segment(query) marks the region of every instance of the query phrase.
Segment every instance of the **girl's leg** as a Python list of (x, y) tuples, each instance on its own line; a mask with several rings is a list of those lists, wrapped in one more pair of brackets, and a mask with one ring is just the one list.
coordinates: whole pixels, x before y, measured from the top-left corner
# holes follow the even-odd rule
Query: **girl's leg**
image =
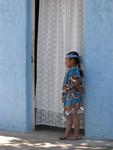
[(74, 136), (79, 137), (80, 137), (80, 120), (78, 115), (76, 111), (73, 115), (73, 119), (74, 129)]
[(75, 108), (72, 115), (72, 117), (74, 128), (74, 136), (70, 137), (70, 140), (80, 140), (81, 139), (80, 132), (80, 121), (79, 117), (77, 113), (77, 111)]
[(66, 127), (65, 131), (64, 136), (59, 138), (59, 140), (67, 140), (70, 134), (70, 132), (73, 122), (72, 116), (70, 114), (66, 119)]
[(65, 137), (69, 137), (70, 132), (73, 122), (72, 114), (71, 116), (70, 114), (67, 118), (66, 123), (66, 127), (64, 135)]

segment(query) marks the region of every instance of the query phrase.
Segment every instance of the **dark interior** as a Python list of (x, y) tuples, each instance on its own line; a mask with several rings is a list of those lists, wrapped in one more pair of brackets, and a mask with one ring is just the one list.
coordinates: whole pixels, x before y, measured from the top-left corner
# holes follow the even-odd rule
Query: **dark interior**
[[(34, 57), (35, 67), (35, 86), (34, 84), (35, 88), (35, 91), (36, 91), (36, 87), (37, 73), (37, 45), (38, 31), (38, 27), (39, 13), (39, 0), (35, 0), (35, 57), (34, 55), (35, 59)], [(35, 93), (36, 93), (36, 92), (35, 92)]]

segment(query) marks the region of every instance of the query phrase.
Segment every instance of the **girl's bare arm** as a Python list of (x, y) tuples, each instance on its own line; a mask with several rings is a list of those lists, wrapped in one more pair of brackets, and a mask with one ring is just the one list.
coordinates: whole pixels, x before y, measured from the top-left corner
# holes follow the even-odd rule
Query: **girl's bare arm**
[(84, 92), (83, 87), (80, 86), (79, 82), (79, 78), (77, 77), (72, 77), (72, 79), (74, 83), (76, 90), (80, 92), (80, 95), (83, 95)]

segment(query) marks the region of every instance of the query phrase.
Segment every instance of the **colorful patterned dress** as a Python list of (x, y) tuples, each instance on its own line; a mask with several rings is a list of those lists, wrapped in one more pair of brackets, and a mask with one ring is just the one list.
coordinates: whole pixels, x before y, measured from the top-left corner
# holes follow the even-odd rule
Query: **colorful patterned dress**
[[(62, 98), (64, 105), (64, 115), (65, 117), (76, 111), (80, 108), (82, 102), (82, 98), (79, 92), (76, 90), (75, 85), (73, 79), (74, 78), (76, 78), (79, 84), (81, 84), (81, 79), (79, 69), (77, 66), (73, 66), (75, 67), (70, 68), (66, 74), (65, 75), (64, 79), (63, 88)], [(67, 88), (66, 92), (64, 89)]]

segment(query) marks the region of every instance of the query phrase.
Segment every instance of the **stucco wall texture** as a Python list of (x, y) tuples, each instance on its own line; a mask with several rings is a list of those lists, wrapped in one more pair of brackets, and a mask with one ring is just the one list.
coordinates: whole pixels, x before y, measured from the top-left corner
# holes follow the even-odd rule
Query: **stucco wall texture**
[[(27, 81), (28, 77), (31, 77), (27, 74), (29, 74), (27, 64), (28, 63), (27, 58), (29, 58), (29, 49), (27, 49), (28, 40), (27, 39), (27, 29), (29, 25), (27, 27), (27, 10), (29, 6), (27, 4), (29, 0), (0, 0), (0, 129), (9, 130), (25, 131), (31, 128), (32, 121), (31, 120), (31, 103), (28, 101), (31, 100), (30, 93), (28, 98), (27, 95), (29, 89), (27, 88), (27, 84), (29, 84), (30, 80)], [(29, 112), (28, 110), (29, 107)]]
[(86, 136), (90, 138), (112, 139), (113, 139), (113, 0), (85, 0), (85, 54), (86, 76), (86, 93), (85, 95), (86, 99), (85, 106), (86, 104), (85, 121)]

